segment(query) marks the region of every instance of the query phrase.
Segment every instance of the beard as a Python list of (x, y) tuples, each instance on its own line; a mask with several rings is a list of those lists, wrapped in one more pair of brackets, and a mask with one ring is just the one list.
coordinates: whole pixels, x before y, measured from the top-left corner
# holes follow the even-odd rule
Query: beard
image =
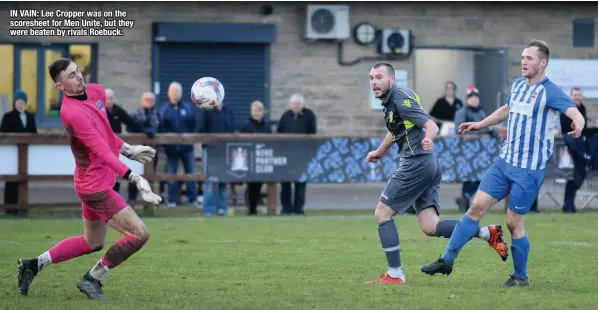
[(378, 96), (375, 95), (376, 98), (379, 99), (384, 99), (388, 94), (390, 90), (390, 80), (385, 87), (378, 87), (378, 91), (380, 91), (380, 95)]

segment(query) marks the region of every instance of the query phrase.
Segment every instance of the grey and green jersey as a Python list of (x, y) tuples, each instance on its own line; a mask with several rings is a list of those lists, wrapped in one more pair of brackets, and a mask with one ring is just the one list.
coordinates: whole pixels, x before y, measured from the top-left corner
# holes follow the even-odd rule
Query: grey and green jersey
[(422, 109), (419, 96), (413, 91), (406, 88), (396, 87), (391, 89), (381, 103), (383, 107), (385, 122), (388, 130), (393, 136), (393, 141), (399, 146), (399, 154), (401, 158), (406, 158), (424, 154), (432, 153), (432, 151), (424, 151), (422, 147), (422, 141), (425, 137), (425, 129), (424, 124), (432, 118)]

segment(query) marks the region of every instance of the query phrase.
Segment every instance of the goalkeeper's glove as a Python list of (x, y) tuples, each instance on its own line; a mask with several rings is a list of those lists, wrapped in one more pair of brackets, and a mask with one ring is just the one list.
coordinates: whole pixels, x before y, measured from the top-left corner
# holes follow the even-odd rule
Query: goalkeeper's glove
[(149, 185), (148, 181), (139, 175), (129, 170), (127, 173), (126, 178), (137, 187), (141, 194), (142, 199), (147, 202), (155, 205), (159, 204), (162, 200), (160, 196), (152, 192), (151, 186)]
[(148, 146), (140, 145), (136, 145), (132, 146), (126, 143), (124, 143), (120, 150), (120, 154), (132, 160), (137, 161), (141, 163), (145, 163), (151, 161), (155, 157), (156, 151), (152, 148)]

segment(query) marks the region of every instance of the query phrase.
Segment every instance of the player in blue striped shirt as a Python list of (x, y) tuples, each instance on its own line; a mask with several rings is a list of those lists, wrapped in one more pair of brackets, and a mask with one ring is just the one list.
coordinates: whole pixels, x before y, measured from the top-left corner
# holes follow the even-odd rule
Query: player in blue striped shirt
[(495, 203), (510, 195), (507, 213), (507, 225), (513, 238), (511, 247), (514, 271), (509, 279), (501, 287), (528, 286), (527, 264), (530, 243), (524, 227), (524, 220), (538, 194), (544, 180), (544, 168), (553, 153), (554, 145), (553, 129), (557, 120), (557, 112), (563, 113), (573, 121), (572, 129), (568, 134), (577, 139), (585, 125), (584, 118), (570, 99), (561, 89), (545, 76), (545, 70), (549, 61), (549, 49), (544, 41), (532, 40), (522, 52), (522, 77), (515, 80), (512, 84), (507, 104), (501, 107), (488, 117), (479, 122), (462, 123), (459, 127), (459, 133), (486, 128), (500, 123), (508, 119), (507, 137), (499, 157), (488, 170), (481, 183), (469, 210), (456, 226), (445, 251), (438, 260), (421, 268), (422, 272), (432, 275), (438, 273), (449, 275), (452, 271), (454, 263), (460, 251), (468, 241), (472, 239), (479, 226), (480, 219)]

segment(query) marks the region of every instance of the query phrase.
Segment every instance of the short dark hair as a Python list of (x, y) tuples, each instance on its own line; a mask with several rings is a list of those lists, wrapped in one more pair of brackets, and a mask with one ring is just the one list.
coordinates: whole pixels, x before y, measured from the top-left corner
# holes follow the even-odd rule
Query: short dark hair
[(571, 96), (575, 91), (583, 92), (581, 88), (577, 87), (573, 87), (570, 92)]
[(550, 56), (550, 51), (548, 46), (546, 42), (540, 40), (534, 39), (528, 43), (527, 47), (535, 47), (537, 48), (539, 53), (540, 59), (546, 59), (548, 60)]
[(391, 64), (387, 63), (376, 63), (373, 68), (376, 69), (380, 68), (381, 67), (386, 67), (387, 70), (390, 75), (395, 75), (395, 70), (393, 66)]
[(72, 60), (67, 58), (60, 58), (48, 66), (48, 72), (53, 81), (56, 83), (61, 72), (62, 72), (71, 64)]

